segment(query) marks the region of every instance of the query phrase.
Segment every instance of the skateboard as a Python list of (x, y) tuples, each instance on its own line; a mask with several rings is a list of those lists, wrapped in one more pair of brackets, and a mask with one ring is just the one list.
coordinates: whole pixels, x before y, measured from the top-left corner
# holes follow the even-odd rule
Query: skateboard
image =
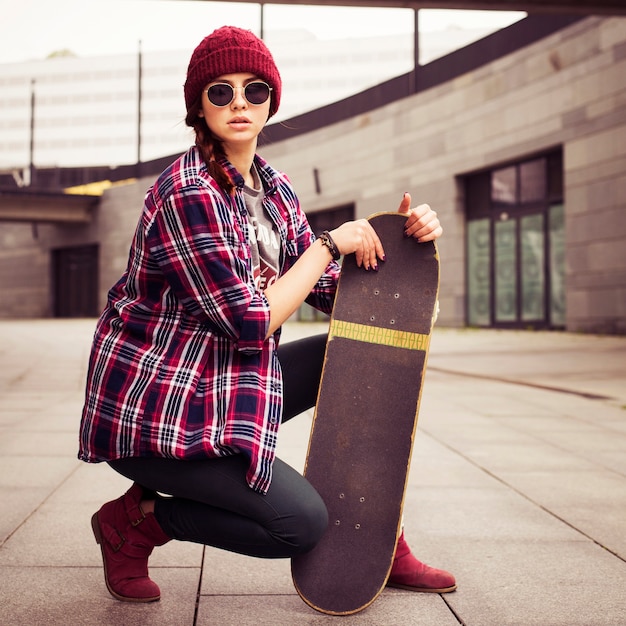
[(304, 474), (321, 495), (329, 511), (329, 526), (319, 543), (311, 552), (291, 559), (292, 578), (297, 592), (308, 605), (321, 612), (334, 615), (346, 615), (358, 612), (371, 604), (384, 589), (392, 566), (397, 539), (401, 530), (402, 509), (430, 339), (436, 313), (439, 279), (439, 260), (436, 245), (432, 242), (419, 243), (402, 235), (406, 216), (398, 213), (377, 213), (368, 218), (382, 242), (387, 260), (379, 263), (379, 271), (358, 269), (353, 253), (344, 258), (330, 325), (321, 381), (312, 427)]

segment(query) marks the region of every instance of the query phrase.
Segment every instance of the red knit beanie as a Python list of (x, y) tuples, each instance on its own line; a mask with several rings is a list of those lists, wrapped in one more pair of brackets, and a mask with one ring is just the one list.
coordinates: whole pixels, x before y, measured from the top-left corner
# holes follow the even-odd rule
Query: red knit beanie
[(184, 93), (187, 111), (195, 104), (205, 86), (214, 79), (224, 74), (242, 72), (251, 72), (269, 84), (272, 88), (270, 108), (270, 116), (275, 114), (279, 106), (281, 94), (281, 78), (272, 56), (265, 43), (250, 31), (230, 26), (223, 26), (204, 38), (191, 55), (184, 87)]

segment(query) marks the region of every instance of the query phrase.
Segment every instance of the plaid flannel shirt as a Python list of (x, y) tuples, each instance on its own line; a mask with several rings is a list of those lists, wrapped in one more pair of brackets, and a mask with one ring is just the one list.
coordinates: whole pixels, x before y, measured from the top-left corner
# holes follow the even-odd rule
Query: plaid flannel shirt
[[(108, 294), (107, 304), (98, 322), (90, 356), (85, 399), (81, 423), (79, 458), (92, 463), (127, 457), (155, 456), (179, 459), (196, 459), (244, 453), (249, 459), (248, 485), (263, 494), (269, 489), (278, 429), (282, 415), (282, 375), (276, 353), (281, 331), (266, 339), (270, 310), (264, 294), (255, 289), (246, 209), (242, 190), (243, 178), (226, 159), (222, 164), (236, 187), (232, 196), (225, 194), (210, 175), (195, 146), (169, 166), (146, 194), (143, 210), (132, 242), (127, 269)], [(278, 229), (281, 245), (281, 275), (286, 272), (315, 239), (287, 177), (256, 156), (255, 161), (265, 189), (264, 207)], [(339, 269), (333, 261), (306, 301), (322, 311), (331, 312)]]

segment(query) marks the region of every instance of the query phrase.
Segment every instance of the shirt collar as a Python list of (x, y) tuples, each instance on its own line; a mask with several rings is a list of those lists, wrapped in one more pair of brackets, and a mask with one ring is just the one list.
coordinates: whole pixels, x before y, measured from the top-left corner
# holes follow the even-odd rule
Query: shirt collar
[[(278, 174), (265, 160), (258, 155), (255, 155), (254, 162), (260, 177), (266, 195), (274, 193), (277, 189), (279, 181)], [(234, 186), (240, 191), (244, 185), (244, 178), (233, 166), (226, 157), (222, 157), (219, 162), (226, 172)]]

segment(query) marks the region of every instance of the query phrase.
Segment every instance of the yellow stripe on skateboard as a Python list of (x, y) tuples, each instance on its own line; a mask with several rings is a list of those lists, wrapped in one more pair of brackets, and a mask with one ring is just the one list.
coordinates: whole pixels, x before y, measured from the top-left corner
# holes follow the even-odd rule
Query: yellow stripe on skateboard
[(370, 343), (414, 350), (426, 351), (429, 347), (430, 335), (365, 325), (335, 319), (331, 321), (329, 332), (331, 338), (338, 337)]

